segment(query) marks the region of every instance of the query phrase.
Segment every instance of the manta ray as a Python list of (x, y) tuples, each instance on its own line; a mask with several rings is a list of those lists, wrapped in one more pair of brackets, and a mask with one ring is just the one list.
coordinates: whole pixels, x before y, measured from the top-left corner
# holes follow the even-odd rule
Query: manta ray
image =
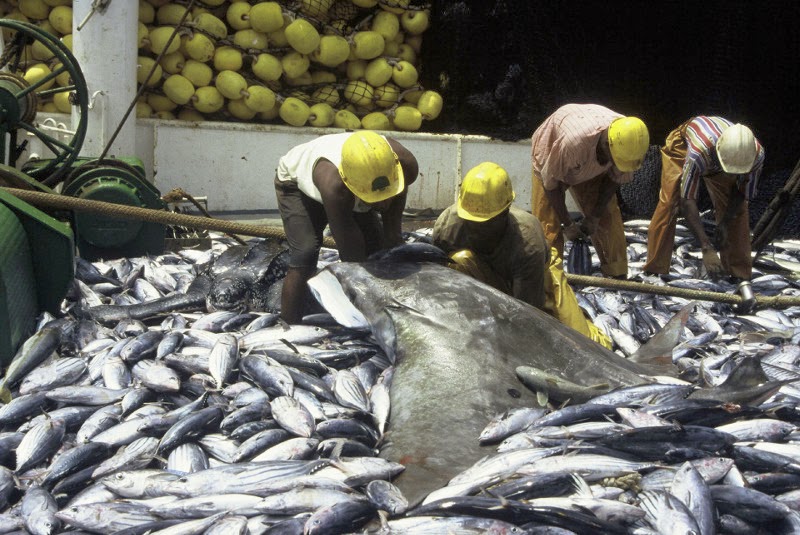
[(535, 406), (538, 397), (518, 380), (515, 369), (522, 366), (534, 367), (557, 381), (594, 388), (598, 394), (617, 387), (645, 383), (648, 370), (644, 365), (631, 362), (568, 328), (544, 312), (450, 268), (430, 262), (392, 262), (385, 260), (360, 263), (337, 263), (329, 265), (309, 283), (315, 296), (339, 323), (352, 328), (368, 329), (396, 366), (390, 390), (391, 401), (390, 430), (380, 455), (407, 467), (395, 482), (410, 500), (417, 500), (443, 485), (455, 475), (494, 450), (479, 445), (478, 435), (492, 417), (514, 407)]

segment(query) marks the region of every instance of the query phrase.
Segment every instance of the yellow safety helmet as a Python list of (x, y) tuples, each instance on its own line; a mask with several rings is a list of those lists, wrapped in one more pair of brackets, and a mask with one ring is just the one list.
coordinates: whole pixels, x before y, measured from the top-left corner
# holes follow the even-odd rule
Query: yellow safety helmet
[(636, 170), (642, 165), (644, 157), (649, 147), (649, 133), (643, 121), (636, 117), (623, 117), (613, 120), (608, 129), (608, 137), (609, 149), (615, 165), (621, 172), (631, 172)]
[(343, 181), (353, 194), (366, 203), (376, 203), (392, 197), (402, 192), (404, 188), (404, 174), (398, 157), (384, 137), (372, 131), (359, 131), (352, 134), (343, 144), (341, 163), (338, 171)]
[(466, 220), (481, 222), (486, 221), (496, 216), (508, 208), (514, 200), (515, 196), (510, 179), (505, 169), (492, 162), (484, 162), (469, 170), (461, 183), (457, 206), (457, 215)]
[(757, 155), (757, 147), (755, 137), (749, 128), (741, 124), (735, 124), (725, 129), (720, 136), (716, 144), (716, 151), (722, 168), (726, 173), (737, 174), (743, 174), (751, 171)]

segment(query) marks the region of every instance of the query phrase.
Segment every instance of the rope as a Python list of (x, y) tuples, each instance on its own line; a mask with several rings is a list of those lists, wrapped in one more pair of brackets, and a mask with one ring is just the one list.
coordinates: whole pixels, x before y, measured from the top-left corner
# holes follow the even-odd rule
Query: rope
[[(597, 287), (620, 291), (628, 291), (687, 298), (688, 299), (724, 303), (736, 306), (742, 303), (741, 295), (668, 286), (659, 286), (640, 282), (572, 274), (566, 273), (567, 279), (570, 284), (576, 286), (588, 286)], [(800, 305), (800, 296), (767, 296), (755, 294), (756, 308), (784, 308)]]
[[(175, 225), (234, 234), (273, 239), (286, 239), (283, 227), (244, 224), (230, 221), (189, 215), (172, 212), (97, 201), (16, 188), (2, 187), (5, 191), (33, 205), (57, 209), (73, 210), (93, 213), (125, 219), (139, 220), (167, 225)], [(725, 303), (732, 305), (740, 305), (742, 301), (741, 295), (690, 289), (668, 286), (659, 286), (632, 281), (571, 274), (566, 274), (569, 283), (576, 286), (590, 286), (615, 290), (681, 297), (689, 299)], [(800, 296), (767, 296), (756, 294), (756, 308), (783, 308), (800, 305)], [(335, 241), (330, 237), (325, 237), (322, 244), (327, 247), (336, 248)]]
[[(195, 207), (204, 217), (208, 218), (212, 217), (198, 201), (191, 195), (180, 188), (175, 188), (161, 198), (166, 202), (170, 202), (174, 203), (186, 199), (192, 203)], [(229, 234), (225, 234), (241, 245), (245, 245), (245, 243), (242, 239), (235, 235)]]
[[(202, 217), (171, 212), (72, 197), (63, 195), (51, 194), (35, 191), (4, 187), (2, 189), (26, 202), (38, 206), (57, 209), (73, 210), (98, 214), (125, 219), (137, 220), (168, 225), (174, 225), (248, 236), (276, 239), (286, 239), (283, 227), (246, 224), (219, 219)], [(325, 237), (322, 244), (327, 247), (336, 248), (335, 243), (332, 238)]]

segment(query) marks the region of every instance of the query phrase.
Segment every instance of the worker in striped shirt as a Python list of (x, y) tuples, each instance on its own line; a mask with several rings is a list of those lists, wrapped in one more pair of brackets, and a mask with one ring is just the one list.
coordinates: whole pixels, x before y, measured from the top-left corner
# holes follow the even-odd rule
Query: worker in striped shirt
[[(743, 280), (749, 280), (752, 272), (748, 202), (755, 194), (765, 155), (763, 148), (748, 127), (717, 116), (696, 116), (669, 133), (662, 149), (662, 170), (659, 200), (649, 226), (647, 263), (643, 266), (646, 272), (662, 274), (669, 271), (674, 244), (676, 222), (679, 213), (683, 215), (687, 225), (701, 246), (704, 266), (709, 276), (715, 279), (725, 274)], [(713, 206), (716, 223), (714, 241), (706, 234), (701, 221), (697, 201), (701, 178), (706, 187)]]
[[(590, 236), (600, 261), (603, 274), (610, 277), (627, 277), (627, 247), (621, 213), (615, 197), (618, 186), (633, 180), (633, 172), (640, 167), (649, 146), (649, 133), (644, 123), (636, 117), (625, 117), (603, 106), (592, 104), (567, 104), (558, 109), (543, 122), (532, 135), (532, 211), (542, 224), (548, 243), (556, 249), (559, 257), (563, 258), (564, 242)], [(566, 206), (565, 197), (568, 188), (584, 216), (582, 221), (573, 221)]]

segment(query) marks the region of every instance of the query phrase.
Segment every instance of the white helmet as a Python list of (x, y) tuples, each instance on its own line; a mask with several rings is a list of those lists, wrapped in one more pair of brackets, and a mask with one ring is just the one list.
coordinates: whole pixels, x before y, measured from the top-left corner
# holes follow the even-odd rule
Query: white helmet
[(736, 124), (725, 129), (720, 136), (716, 144), (716, 152), (722, 168), (724, 172), (734, 174), (743, 174), (751, 171), (757, 155), (757, 147), (755, 138), (751, 130), (747, 127), (741, 124)]

